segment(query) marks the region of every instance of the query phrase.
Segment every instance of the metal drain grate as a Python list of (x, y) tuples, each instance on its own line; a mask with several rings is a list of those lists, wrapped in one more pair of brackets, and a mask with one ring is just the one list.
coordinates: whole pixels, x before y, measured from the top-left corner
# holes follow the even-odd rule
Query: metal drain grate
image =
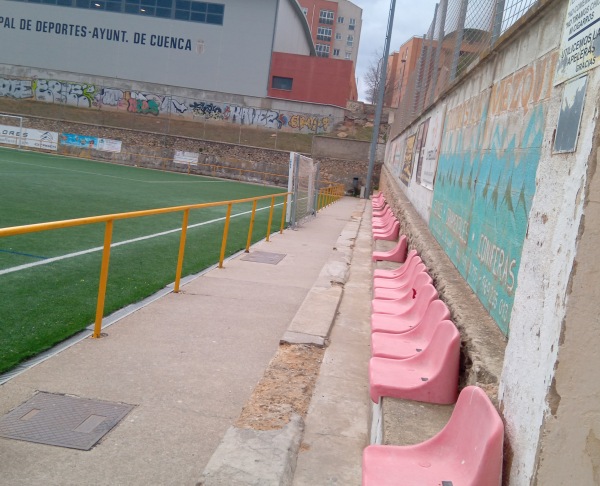
[(286, 254), (275, 253), (259, 251), (255, 251), (241, 258), (243, 260), (252, 262), (272, 264), (275, 265), (279, 263), (286, 255)]
[(38, 443), (82, 450), (89, 450), (133, 409), (133, 405), (88, 399), (49, 393), (39, 392), (33, 397), (0, 419), (0, 436), (8, 438)]

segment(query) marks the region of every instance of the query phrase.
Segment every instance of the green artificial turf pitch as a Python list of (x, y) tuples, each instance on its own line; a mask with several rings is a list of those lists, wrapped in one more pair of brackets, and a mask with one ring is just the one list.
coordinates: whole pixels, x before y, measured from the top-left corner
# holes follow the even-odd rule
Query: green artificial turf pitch
[[(0, 228), (92, 216), (157, 208), (245, 198), (284, 192), (283, 189), (189, 175), (157, 171), (38, 153), (0, 149)], [(97, 251), (3, 274), (8, 269), (100, 247), (103, 243), (105, 223), (0, 238), (0, 374), (90, 325), (94, 321), (102, 251)], [(147, 297), (175, 280), (180, 230), (139, 241), (112, 247), (104, 315)], [(224, 221), (210, 222), (225, 216), (226, 206), (190, 211), (189, 228), (187, 234), (183, 276), (195, 273), (216, 263), (219, 258)], [(115, 221), (112, 244), (181, 228), (182, 212)], [(248, 214), (231, 219), (226, 256), (245, 248), (250, 218)], [(269, 209), (257, 210), (253, 234), (253, 243), (266, 237)], [(283, 198), (277, 197), (271, 232), (279, 230)], [(251, 211), (252, 203), (233, 205), (232, 215)], [(258, 209), (270, 207), (270, 198), (258, 202)]]

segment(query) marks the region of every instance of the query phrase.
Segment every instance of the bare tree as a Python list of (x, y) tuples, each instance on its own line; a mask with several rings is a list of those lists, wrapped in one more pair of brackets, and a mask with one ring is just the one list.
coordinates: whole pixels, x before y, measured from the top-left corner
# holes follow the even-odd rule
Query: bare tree
[[(364, 76), (364, 81), (366, 85), (366, 93), (367, 101), (372, 104), (376, 104), (378, 98), (380, 82), (381, 82), (381, 71), (383, 64), (383, 55), (380, 50), (374, 51), (374, 56)], [(387, 75), (386, 78), (384, 97), (387, 96), (391, 86), (389, 86), (389, 78)]]

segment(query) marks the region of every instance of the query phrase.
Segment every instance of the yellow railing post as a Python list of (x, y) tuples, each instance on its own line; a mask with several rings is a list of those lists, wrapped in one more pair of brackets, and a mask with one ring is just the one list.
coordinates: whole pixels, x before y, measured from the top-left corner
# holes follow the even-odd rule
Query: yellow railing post
[(247, 242), (245, 250), (246, 253), (248, 253), (250, 248), (253, 230), (253, 228), (255, 220), (255, 216), (257, 204), (257, 200), (254, 200), (252, 210), (249, 228)]
[(229, 203), (227, 209), (226, 217), (222, 241), (220, 256), (218, 268), (223, 268), (223, 263), (225, 255), (227, 240), (229, 228), (231, 214), (232, 208), (232, 203)]
[(287, 195), (284, 199), (282, 213), (280, 229), (280, 234), (283, 234), (283, 232), (285, 224), (285, 218), (287, 210)]
[(271, 201), (269, 216), (267, 230), (266, 241), (269, 242), (270, 240), (270, 235), (271, 231), (272, 221), (274, 210), (275, 196), (272, 196)]
[(96, 314), (94, 330), (92, 337), (95, 338), (100, 338), (103, 317), (105, 300), (107, 284), (109, 264), (113, 225), (113, 219), (106, 222), (102, 260), (101, 267), (99, 285)]
[(181, 232), (180, 243), (176, 273), (175, 281), (174, 286), (174, 292), (178, 294), (180, 287), (180, 282), (183, 264), (185, 248), (187, 231), (189, 216), (189, 209), (185, 209), (183, 215), (182, 230)]

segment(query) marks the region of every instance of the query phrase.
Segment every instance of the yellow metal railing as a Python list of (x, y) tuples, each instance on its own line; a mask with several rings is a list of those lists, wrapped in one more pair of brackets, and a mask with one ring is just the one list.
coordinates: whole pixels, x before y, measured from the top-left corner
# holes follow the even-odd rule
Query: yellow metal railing
[(344, 196), (345, 190), (345, 186), (342, 184), (334, 184), (320, 189), (318, 194), (317, 205), (317, 211), (318, 211), (330, 205), (338, 200)]
[(106, 223), (104, 240), (94, 331), (92, 337), (99, 339), (101, 332), (108, 276), (113, 227), (114, 221), (177, 212), (183, 212), (182, 226), (174, 287), (174, 292), (179, 292), (183, 264), (189, 214), (190, 210), (221, 206), (227, 206), (225, 221), (218, 267), (222, 269), (225, 255), (230, 220), (233, 205), (238, 204), (252, 202), (253, 204), (245, 252), (249, 251), (251, 242), (257, 204), (258, 200), (271, 199), (266, 238), (269, 242), (276, 198), (283, 197), (283, 207), (279, 233), (283, 233), (287, 203), (287, 196), (291, 193), (279, 193), (271, 195), (242, 199), (171, 207), (90, 217), (59, 221), (4, 228), (0, 228), (0, 237), (20, 235), (24, 234), (99, 223)]

